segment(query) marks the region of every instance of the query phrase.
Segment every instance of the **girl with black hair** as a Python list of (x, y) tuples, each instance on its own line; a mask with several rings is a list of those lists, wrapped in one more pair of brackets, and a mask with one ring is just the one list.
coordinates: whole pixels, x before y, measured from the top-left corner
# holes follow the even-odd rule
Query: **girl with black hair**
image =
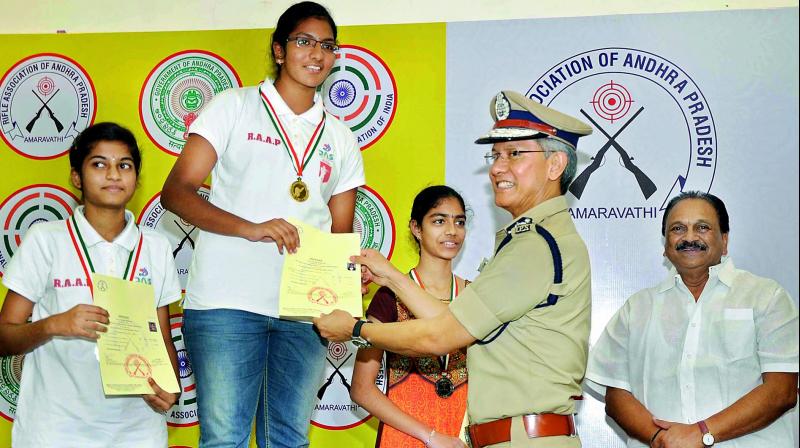
[(160, 330), (177, 378), (177, 355), (171, 339), (168, 305), (180, 299), (181, 290), (169, 243), (165, 237), (149, 229), (137, 227), (133, 214), (125, 208), (135, 192), (142, 159), (135, 138), (130, 131), (114, 123), (98, 123), (86, 129), (76, 137), (69, 153), (71, 182), (82, 194), (82, 205), (66, 220), (31, 225), (2, 278), (8, 290), (0, 315), (0, 355), (26, 354), (12, 436), (13, 447), (142, 447), (163, 448), (168, 443), (165, 413), (176, 402), (177, 395), (166, 392), (149, 379), (154, 394), (141, 396), (104, 396), (96, 342), (109, 323), (108, 311), (93, 304), (92, 272), (153, 285), (154, 298), (141, 306), (156, 306)]
[[(381, 421), (375, 446), (384, 448), (403, 447), (457, 448), (465, 446), (458, 438), (466, 410), (467, 384), (466, 349), (457, 350), (444, 356), (415, 358), (387, 353), (388, 391), (385, 397), (375, 385), (384, 351), (377, 348), (364, 348), (359, 350), (355, 364), (351, 394), (353, 399)], [(466, 221), (464, 201), (456, 191), (444, 185), (426, 187), (414, 199), (409, 227), (419, 249), (419, 262), (409, 273), (410, 277), (428, 292), (441, 299), (441, 303), (407, 304), (387, 287), (381, 287), (374, 296), (366, 313), (369, 320), (376, 322), (395, 322), (412, 319), (416, 313), (436, 313), (437, 308), (452, 301), (467, 283), (452, 272), (452, 261), (460, 252), (466, 233)]]
[[(275, 79), (266, 78), (260, 86), (228, 90), (217, 95), (191, 124), (188, 141), (164, 185), (161, 200), (165, 207), (200, 228), (187, 285), (183, 331), (196, 382), (202, 447), (247, 447), (255, 417), (257, 446), (284, 447), (307, 447), (309, 422), (324, 369), (327, 344), (308, 323), (279, 319), (278, 310), (279, 281), (285, 252), (293, 253), (301, 242), (296, 229), (284, 218), (293, 217), (328, 232), (352, 232), (357, 187), (364, 184), (363, 164), (357, 141), (348, 127), (325, 111), (317, 91), (332, 69), (338, 49), (336, 26), (327, 9), (311, 1), (293, 5), (280, 16), (271, 40), (271, 53), (276, 69)], [(204, 201), (196, 192), (210, 173), (212, 180), (209, 201)]]

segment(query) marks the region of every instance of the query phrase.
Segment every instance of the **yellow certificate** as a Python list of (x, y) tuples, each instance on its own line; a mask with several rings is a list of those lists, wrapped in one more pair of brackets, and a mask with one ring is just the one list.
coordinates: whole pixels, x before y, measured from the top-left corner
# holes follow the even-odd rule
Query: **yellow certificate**
[(153, 304), (154, 291), (152, 285), (127, 281), (123, 279), (97, 274), (92, 274), (94, 289), (94, 304), (108, 310), (110, 322), (107, 333), (101, 333), (98, 343), (100, 369), (105, 395), (130, 395), (154, 393), (147, 379), (151, 376), (158, 385), (167, 392), (178, 393), (180, 389), (162, 337), (156, 310)]
[(279, 303), (279, 314), (283, 317), (298, 319), (309, 319), (340, 308), (359, 318), (363, 313), (360, 285), (361, 275), (360, 266), (351, 262), (349, 257), (360, 254), (360, 236), (355, 233), (344, 233), (334, 234), (321, 231), (314, 227), (296, 220), (288, 219), (290, 223), (297, 227), (300, 238), (300, 246), (295, 254), (286, 254), (281, 279)]

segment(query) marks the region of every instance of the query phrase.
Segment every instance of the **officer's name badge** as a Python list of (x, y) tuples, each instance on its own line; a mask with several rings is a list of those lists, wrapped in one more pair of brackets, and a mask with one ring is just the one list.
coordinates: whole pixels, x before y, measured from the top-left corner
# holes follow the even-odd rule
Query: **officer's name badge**
[(482, 271), (487, 264), (489, 263), (489, 259), (485, 258), (483, 258), (480, 263), (477, 269), (478, 271), (479, 272), (483, 272)]

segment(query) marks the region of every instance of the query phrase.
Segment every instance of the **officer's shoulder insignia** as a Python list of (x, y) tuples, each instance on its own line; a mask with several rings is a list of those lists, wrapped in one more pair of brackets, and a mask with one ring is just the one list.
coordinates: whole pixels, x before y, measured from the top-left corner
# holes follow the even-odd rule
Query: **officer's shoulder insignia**
[(518, 234), (528, 232), (531, 230), (532, 223), (532, 219), (528, 217), (522, 217), (513, 224), (513, 230), (514, 234)]

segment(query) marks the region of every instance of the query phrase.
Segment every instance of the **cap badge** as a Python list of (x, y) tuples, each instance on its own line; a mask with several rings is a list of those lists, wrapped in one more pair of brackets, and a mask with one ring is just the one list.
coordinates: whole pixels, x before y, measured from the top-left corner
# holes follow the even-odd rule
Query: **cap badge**
[(495, 113), (497, 120), (505, 120), (509, 115), (510, 109), (510, 105), (508, 100), (502, 92), (497, 94), (495, 104)]

